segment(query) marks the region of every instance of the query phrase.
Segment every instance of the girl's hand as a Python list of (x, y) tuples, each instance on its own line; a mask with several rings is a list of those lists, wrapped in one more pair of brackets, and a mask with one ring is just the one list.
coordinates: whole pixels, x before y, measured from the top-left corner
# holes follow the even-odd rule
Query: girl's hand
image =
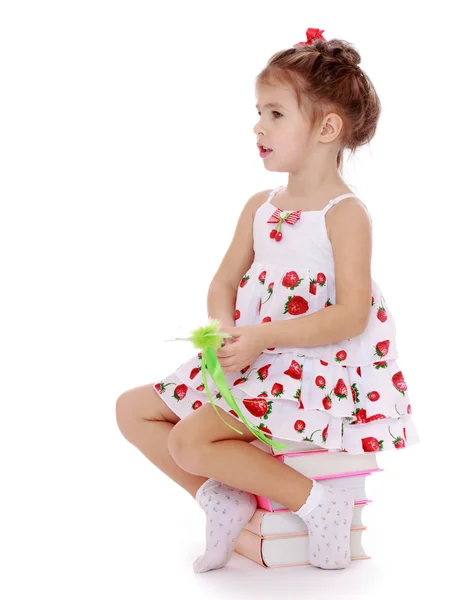
[(259, 325), (240, 326), (242, 327), (227, 327), (221, 328), (221, 332), (235, 336), (232, 338), (225, 338), (226, 345), (217, 351), (217, 355), (221, 366), (225, 372), (239, 371), (254, 361), (264, 351), (264, 344), (263, 337), (261, 333), (262, 329)]

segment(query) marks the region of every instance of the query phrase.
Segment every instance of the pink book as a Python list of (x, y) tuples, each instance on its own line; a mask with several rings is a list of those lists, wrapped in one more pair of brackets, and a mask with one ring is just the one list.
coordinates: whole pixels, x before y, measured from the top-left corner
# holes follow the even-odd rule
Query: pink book
[[(365, 485), (366, 477), (372, 473), (382, 471), (383, 469), (378, 468), (373, 470), (341, 473), (337, 473), (332, 475), (320, 475), (310, 478), (321, 482), (331, 487), (341, 487), (348, 489), (352, 492), (355, 505), (372, 502), (367, 497), (365, 489)], [(289, 511), (286, 507), (280, 503), (263, 496), (257, 495), (257, 506), (269, 512), (274, 512)]]

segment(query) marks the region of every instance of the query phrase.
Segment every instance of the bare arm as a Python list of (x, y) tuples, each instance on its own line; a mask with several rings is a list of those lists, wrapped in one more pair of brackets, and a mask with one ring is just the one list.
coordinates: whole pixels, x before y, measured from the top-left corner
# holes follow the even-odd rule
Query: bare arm
[(207, 301), (208, 314), (209, 318), (215, 318), (221, 320), (221, 326), (232, 327), (235, 323), (234, 317), (238, 286), (241, 278), (250, 267), (254, 259), (253, 238), (253, 221), (256, 210), (266, 200), (269, 190), (255, 193), (246, 203), (241, 213), (230, 245), (222, 261), (209, 286)]

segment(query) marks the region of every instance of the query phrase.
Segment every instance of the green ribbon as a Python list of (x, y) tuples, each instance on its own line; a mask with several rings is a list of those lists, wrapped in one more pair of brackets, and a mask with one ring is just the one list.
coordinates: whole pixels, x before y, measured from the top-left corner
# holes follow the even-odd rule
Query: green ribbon
[[(219, 332), (219, 321), (215, 320), (210, 320), (209, 326), (195, 330), (190, 338), (176, 338), (168, 341), (191, 341), (194, 347), (202, 350), (201, 354), (202, 366), (202, 377), (206, 393), (216, 413), (226, 425), (241, 435), (244, 433), (237, 429), (230, 424), (221, 416), (209, 391), (206, 373), (207, 370), (225, 401), (236, 413), (250, 431), (260, 440), (278, 450), (287, 448), (288, 446), (269, 439), (264, 435), (260, 428), (249, 422), (244, 416), (240, 410), (234, 397), (231, 392), (227, 383), (215, 349), (219, 347), (221, 343), (220, 338), (231, 338), (232, 336), (228, 334)], [(209, 337), (214, 337), (213, 341), (208, 341)]]
[(220, 414), (215, 404), (209, 391), (206, 374), (206, 370), (208, 370), (220, 393), (227, 403), (236, 413), (250, 431), (257, 437), (265, 443), (279, 450), (288, 447), (285, 445), (271, 440), (264, 435), (259, 428), (251, 424), (244, 416), (240, 410), (233, 395), (226, 381), (225, 377), (214, 348), (208, 347), (202, 351), (202, 377), (204, 384), (206, 393), (214, 409), (220, 418), (231, 428), (239, 434), (243, 435), (243, 433), (228, 423)]

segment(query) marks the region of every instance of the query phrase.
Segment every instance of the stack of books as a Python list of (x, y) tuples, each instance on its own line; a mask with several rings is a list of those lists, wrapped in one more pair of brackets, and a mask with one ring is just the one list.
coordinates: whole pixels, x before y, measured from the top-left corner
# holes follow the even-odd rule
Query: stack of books
[[(346, 488), (353, 492), (354, 500), (354, 507), (351, 527), (350, 544), (352, 560), (370, 559), (362, 546), (362, 534), (367, 528), (362, 523), (362, 511), (372, 500), (366, 497), (366, 480), (371, 474), (383, 470), (377, 465), (376, 453), (367, 453), (352, 455), (345, 452), (332, 452), (316, 447), (303, 450), (304, 446), (289, 444), (287, 449), (282, 453), (255, 440), (252, 444), (271, 454), (277, 459), (306, 476), (332, 487)], [(308, 530), (303, 520), (278, 502), (257, 495), (257, 509), (252, 518), (242, 531), (235, 547), (235, 551), (247, 558), (267, 568), (309, 565), (308, 557)]]

